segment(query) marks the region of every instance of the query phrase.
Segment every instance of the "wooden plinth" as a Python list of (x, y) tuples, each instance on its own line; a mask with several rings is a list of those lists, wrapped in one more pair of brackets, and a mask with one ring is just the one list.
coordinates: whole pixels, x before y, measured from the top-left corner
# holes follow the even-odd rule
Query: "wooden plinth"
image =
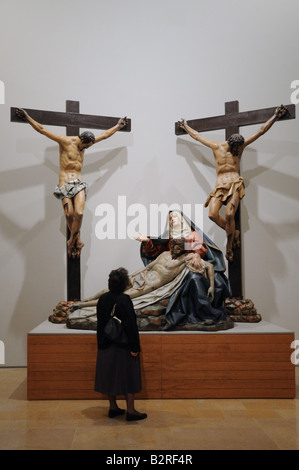
[[(278, 334), (228, 334), (223, 334), (141, 334), (143, 391), (136, 398), (152, 399), (175, 398), (295, 398), (295, 366), (290, 362), (291, 351), (290, 346), (294, 338), (294, 333)], [(92, 399), (107, 398), (93, 391), (97, 350), (96, 335), (76, 334), (28, 334), (28, 400), (51, 399)]]

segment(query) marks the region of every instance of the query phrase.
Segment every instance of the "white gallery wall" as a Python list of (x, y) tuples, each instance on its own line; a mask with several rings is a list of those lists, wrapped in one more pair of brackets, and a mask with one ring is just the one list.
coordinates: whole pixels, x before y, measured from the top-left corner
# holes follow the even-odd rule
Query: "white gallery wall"
[[(0, 105), (1, 141), (0, 174), (0, 274), (1, 278), (0, 339), (5, 345), (5, 366), (25, 366), (27, 333), (48, 318), (57, 303), (66, 299), (66, 269), (65, 224), (61, 203), (52, 194), (58, 181), (59, 163), (57, 144), (36, 132), (28, 125), (10, 122), (10, 106), (64, 112), (66, 100), (79, 100), (81, 113), (120, 117), (127, 116), (132, 120), (132, 133), (119, 133), (86, 151), (82, 174), (89, 187), (81, 234), (85, 245), (81, 257), (82, 299), (106, 287), (110, 270), (124, 265), (131, 273), (141, 267), (138, 242), (127, 237), (118, 240), (118, 224), (115, 239), (98, 240), (95, 229), (101, 218), (98, 212), (108, 203), (115, 209), (116, 223), (121, 216), (127, 225), (134, 220), (134, 204), (142, 204), (148, 212), (152, 204), (203, 204), (215, 181), (215, 168), (211, 151), (189, 137), (174, 135), (174, 123), (184, 116), (187, 120), (224, 114), (224, 102), (238, 100), (241, 112), (289, 103), (299, 97), (291, 85), (299, 76), (299, 2), (295, 0), (109, 0), (2, 0), (0, 4), (0, 78), (4, 95)], [(276, 123), (269, 132), (245, 150), (241, 164), (241, 173), (245, 179), (246, 195), (242, 202), (243, 270), (244, 297), (252, 299), (264, 320), (294, 331), (299, 339), (298, 304), (299, 226), (299, 118)], [(208, 219), (208, 209), (203, 210), (203, 230), (225, 251), (225, 233)], [(216, 140), (224, 140), (224, 130), (204, 134)], [(250, 126), (240, 130), (245, 137), (250, 135), (260, 126)], [(126, 202), (127, 211), (118, 207), (119, 200)], [(54, 132), (65, 133), (65, 128), (51, 127)]]

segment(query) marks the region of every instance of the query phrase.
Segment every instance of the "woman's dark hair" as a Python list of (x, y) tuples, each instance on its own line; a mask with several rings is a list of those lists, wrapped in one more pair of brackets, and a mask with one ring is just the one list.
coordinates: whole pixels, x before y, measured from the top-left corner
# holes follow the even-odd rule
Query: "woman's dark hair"
[(128, 272), (124, 267), (123, 269), (122, 267), (115, 270), (112, 270), (109, 275), (108, 283), (108, 287), (111, 292), (117, 293), (119, 294), (124, 292), (127, 288), (130, 282)]

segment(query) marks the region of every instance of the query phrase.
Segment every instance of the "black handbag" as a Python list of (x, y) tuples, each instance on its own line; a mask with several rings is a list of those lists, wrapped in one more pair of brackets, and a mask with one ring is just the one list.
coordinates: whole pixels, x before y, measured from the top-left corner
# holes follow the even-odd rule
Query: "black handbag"
[(110, 317), (104, 328), (104, 333), (106, 337), (116, 344), (125, 346), (129, 344), (129, 341), (121, 320), (116, 316), (115, 315), (115, 311), (116, 303), (115, 303), (111, 312)]

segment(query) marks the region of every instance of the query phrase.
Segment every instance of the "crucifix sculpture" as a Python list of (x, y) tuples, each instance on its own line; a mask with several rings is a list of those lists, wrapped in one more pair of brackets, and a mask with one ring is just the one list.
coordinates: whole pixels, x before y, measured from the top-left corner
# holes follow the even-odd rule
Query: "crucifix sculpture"
[[(63, 208), (67, 224), (67, 300), (81, 300), (80, 254), (84, 245), (79, 237), (86, 197), (87, 184), (81, 180), (81, 171), (85, 150), (95, 143), (108, 138), (120, 130), (131, 132), (131, 121), (126, 118), (117, 118), (79, 114), (79, 101), (66, 101), (66, 112), (56, 112), (15, 108), (11, 108), (11, 122), (27, 122), (38, 132), (55, 141), (59, 144), (60, 166), (59, 182), (54, 192), (55, 196), (62, 201)], [(58, 135), (44, 128), (42, 124), (66, 127), (66, 135)], [(86, 131), (79, 135), (80, 128), (105, 129), (102, 133), (96, 136), (91, 132)]]
[[(189, 121), (182, 120), (175, 123), (175, 132), (177, 136), (187, 133), (196, 140), (212, 149), (215, 158), (217, 177), (215, 189), (210, 194), (204, 206), (209, 206), (209, 218), (226, 231), (227, 239), (226, 257), (228, 260), (229, 276), (233, 297), (243, 297), (242, 292), (241, 244), (240, 209), (239, 202), (245, 195), (244, 181), (240, 174), (240, 161), (244, 148), (270, 129), (277, 120), (295, 119), (295, 105), (281, 106), (274, 108), (268, 108), (246, 112), (239, 112), (239, 101), (225, 102), (225, 115)], [(211, 131), (225, 128), (226, 136), (226, 142), (217, 142), (203, 138), (198, 132)], [(258, 131), (246, 139), (239, 134), (239, 127), (264, 123)], [(226, 205), (226, 211), (225, 218), (219, 214), (222, 205)]]

